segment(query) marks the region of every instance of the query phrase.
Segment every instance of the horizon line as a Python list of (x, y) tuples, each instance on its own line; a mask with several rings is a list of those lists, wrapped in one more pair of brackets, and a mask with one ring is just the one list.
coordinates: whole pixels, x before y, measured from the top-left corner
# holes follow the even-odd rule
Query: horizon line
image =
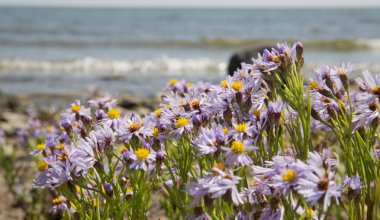
[(346, 6), (338, 5), (307, 5), (309, 6), (301, 5), (277, 5), (273, 6), (263, 5), (240, 5), (236, 6), (230, 5), (219, 5), (215, 6), (211, 5), (172, 5), (166, 4), (162, 5), (136, 5), (114, 4), (109, 5), (99, 4), (90, 5), (88, 4), (59, 4), (55, 5), (49, 4), (4, 4), (0, 3), (0, 7), (30, 8), (99, 8), (116, 9), (120, 8), (141, 9), (380, 9), (380, 4), (353, 5), (344, 5)]

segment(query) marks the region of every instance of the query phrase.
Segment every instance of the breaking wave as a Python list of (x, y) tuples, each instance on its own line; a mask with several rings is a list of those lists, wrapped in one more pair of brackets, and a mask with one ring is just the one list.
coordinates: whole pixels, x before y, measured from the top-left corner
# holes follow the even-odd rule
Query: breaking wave
[[(219, 38), (213, 39), (185, 40), (164, 40), (160, 41), (154, 40), (113, 40), (109, 39), (105, 40), (89, 40), (83, 41), (71, 39), (63, 40), (65, 39), (43, 39), (45, 40), (38, 39), (34, 40), (10, 39), (0, 39), (0, 45), (6, 46), (33, 47), (39, 46), (40, 47), (55, 47), (76, 48), (103, 47), (116, 47), (120, 48), (127, 47), (163, 48), (178, 47), (182, 47), (186, 48), (193, 47), (223, 48), (250, 47), (254, 47), (270, 45), (275, 45), (279, 40), (255, 39), (241, 39)], [(303, 41), (304, 45), (310, 50), (320, 50), (343, 51), (372, 50), (380, 51), (380, 39), (329, 39), (325, 40), (307, 40)], [(288, 39), (287, 42), (293, 42), (296, 40)]]
[(183, 74), (184, 73), (201, 74), (213, 72), (214, 73), (225, 73), (226, 63), (207, 58), (191, 59), (186, 59), (163, 57), (146, 60), (114, 60), (102, 59), (91, 57), (80, 58), (82, 59), (70, 60), (42, 60), (32, 59), (10, 58), (6, 58), (0, 59), (0, 71), (8, 71), (21, 72), (25, 71), (30, 72), (42, 72), (46, 73), (55, 72), (60, 72), (70, 74), (105, 74), (114, 73), (114, 74), (137, 73), (161, 73), (175, 75)]

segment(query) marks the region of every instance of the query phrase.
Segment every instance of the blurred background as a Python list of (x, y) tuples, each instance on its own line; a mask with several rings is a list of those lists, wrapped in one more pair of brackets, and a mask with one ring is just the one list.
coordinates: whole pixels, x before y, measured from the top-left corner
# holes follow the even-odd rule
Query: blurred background
[[(308, 79), (315, 67), (323, 64), (336, 65), (350, 61), (357, 65), (358, 70), (353, 73), (352, 79), (364, 69), (368, 69), (374, 73), (380, 73), (380, 0), (287, 0), (260, 1), (256, 0), (194, 0), (190, 1), (162, 0), (0, 0), (0, 198), (7, 202), (0, 203), (0, 219), (55, 219), (47, 213), (52, 205), (53, 194), (46, 191), (39, 191), (32, 187), (38, 161), (29, 154), (49, 134), (59, 129), (60, 114), (78, 97), (86, 104), (86, 99), (97, 97), (101, 94), (115, 96), (118, 100), (118, 107), (124, 112), (134, 112), (142, 114), (152, 111), (157, 107), (160, 93), (170, 79), (184, 79), (191, 82), (203, 81), (216, 83), (225, 78), (231, 57), (240, 58), (257, 56), (257, 47), (275, 47), (277, 42), (303, 42), (305, 49), (305, 63), (303, 72)], [(159, 201), (152, 201), (152, 211), (149, 218), (156, 219), (163, 210)], [(234, 64), (239, 63), (240, 59), (235, 59)]]
[(352, 61), (360, 69), (368, 69), (374, 72), (380, 72), (380, 19), (379, 2), (373, 1), (309, 1), (303, 4), (299, 0), (270, 2), (241, 0), (232, 2), (208, 0), (185, 3), (171, 0), (143, 1), (104, 1), (86, 0), (79, 3), (72, 0), (65, 1), (25, 0), (0, 0), (0, 92), (12, 95), (30, 95), (34, 96), (65, 95), (74, 96), (95, 88), (104, 93), (112, 95), (129, 94), (140, 97), (152, 97), (162, 90), (168, 80), (173, 78), (184, 79), (193, 82), (200, 81), (217, 82), (225, 77), (229, 60), (234, 53), (262, 46), (275, 46), (277, 42), (289, 42), (302, 41), (305, 46), (305, 75), (310, 74), (315, 66), (323, 64), (339, 65), (343, 62)]

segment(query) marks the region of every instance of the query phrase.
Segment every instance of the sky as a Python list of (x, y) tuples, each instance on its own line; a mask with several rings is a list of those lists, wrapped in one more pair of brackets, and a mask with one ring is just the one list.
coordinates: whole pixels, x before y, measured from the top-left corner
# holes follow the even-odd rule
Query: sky
[(264, 0), (0, 0), (0, 5), (23, 6), (66, 6), (73, 7), (77, 6), (86, 7), (130, 7), (219, 7), (248, 7), (252, 8), (259, 7), (257, 8), (268, 7), (297, 7), (301, 8), (306, 7), (374, 7), (380, 7), (380, 0), (268, 0), (270, 1)]

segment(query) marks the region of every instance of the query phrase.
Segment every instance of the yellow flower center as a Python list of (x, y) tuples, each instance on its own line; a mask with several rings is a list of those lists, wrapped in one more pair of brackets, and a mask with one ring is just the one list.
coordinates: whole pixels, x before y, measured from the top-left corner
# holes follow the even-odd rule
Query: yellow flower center
[(221, 80), (220, 86), (224, 88), (225, 89), (229, 88), (228, 87), (228, 85), (226, 81), (224, 79), (222, 82)]
[(133, 188), (131, 187), (127, 189), (126, 192), (128, 194), (133, 194)]
[(189, 124), (189, 120), (185, 118), (179, 118), (176, 122), (176, 127), (179, 128), (186, 126)]
[(290, 57), (291, 53), (288, 49), (285, 53), (286, 56), (289, 57)]
[(159, 129), (157, 128), (153, 128), (153, 137), (158, 137), (159, 133)]
[(255, 110), (254, 112), (253, 110), (253, 113), (256, 117), (258, 120), (260, 117), (260, 111), (259, 110)]
[(111, 119), (115, 119), (120, 118), (120, 111), (116, 109), (112, 109), (107, 112), (109, 113), (107, 113), (109, 118)]
[(67, 153), (63, 153), (56, 158), (61, 161), (66, 161), (68, 158), (69, 157)]
[(83, 193), (82, 192), (82, 188), (78, 186), (74, 187), (76, 188), (76, 192), (79, 194)]
[(37, 145), (36, 148), (36, 149), (41, 151), (45, 149), (45, 145), (42, 143), (41, 143)]
[(305, 216), (306, 217), (310, 218), (314, 217), (314, 212), (312, 208), (311, 207), (307, 207), (305, 210), (305, 214), (304, 212)]
[(163, 109), (159, 108), (154, 111), (155, 116), (159, 118), (160, 116), (161, 118), (161, 110)]
[(40, 172), (43, 172), (47, 170), (48, 166), (48, 165), (44, 160), (40, 160), (38, 164), (38, 167), (37, 167)]
[(295, 181), (296, 177), (296, 172), (293, 170), (290, 169), (286, 171), (282, 176), (282, 180), (285, 182), (291, 182)]
[(53, 199), (52, 203), (55, 205), (58, 205), (64, 203), (64, 202), (60, 197), (56, 197), (58, 198)]
[(46, 128), (47, 132), (53, 132), (54, 131), (54, 127), (53, 126), (49, 126)]
[(141, 127), (141, 125), (136, 123), (133, 123), (129, 125), (128, 128), (130, 132), (134, 132), (139, 130)]
[(193, 109), (199, 109), (200, 107), (200, 102), (197, 100), (193, 100), (190, 104)]
[(124, 146), (122, 146), (119, 150), (120, 154), (122, 154), (127, 151), (129, 150)]
[(372, 88), (370, 92), (374, 94), (378, 94), (379, 96), (380, 92), (380, 87), (376, 86), (373, 88)]
[(169, 86), (173, 86), (173, 85), (177, 84), (178, 80), (174, 79), (173, 79), (169, 81), (168, 84)]
[(136, 149), (135, 154), (136, 156), (139, 161), (142, 161), (148, 158), (149, 154), (149, 150), (144, 148), (141, 148), (137, 150)]
[(236, 91), (238, 92), (242, 89), (243, 85), (242, 82), (238, 81), (237, 82), (233, 82), (232, 84), (232, 88)]
[(78, 113), (79, 112), (81, 108), (80, 105), (73, 105), (71, 109), (73, 113)]
[(310, 83), (309, 88), (311, 90), (318, 90), (319, 88), (319, 86), (317, 82), (314, 81)]
[(193, 83), (187, 83), (187, 87), (189, 88), (193, 87)]
[(280, 62), (280, 60), (278, 56), (276, 56), (273, 58), (273, 62), (278, 63)]
[(245, 123), (241, 123), (243, 124), (239, 124), (235, 126), (235, 130), (241, 133), (246, 132), (247, 131), (247, 127)]
[(56, 146), (56, 149), (61, 151), (64, 150), (64, 144), (60, 144)]
[(233, 141), (231, 148), (232, 152), (234, 152), (236, 154), (241, 154), (245, 151), (245, 147), (243, 143), (239, 141)]
[(228, 133), (229, 129), (226, 127), (223, 128), (223, 133), (226, 134)]
[(214, 168), (216, 168), (222, 171), (224, 171), (225, 168), (224, 163), (218, 163), (214, 165)]

